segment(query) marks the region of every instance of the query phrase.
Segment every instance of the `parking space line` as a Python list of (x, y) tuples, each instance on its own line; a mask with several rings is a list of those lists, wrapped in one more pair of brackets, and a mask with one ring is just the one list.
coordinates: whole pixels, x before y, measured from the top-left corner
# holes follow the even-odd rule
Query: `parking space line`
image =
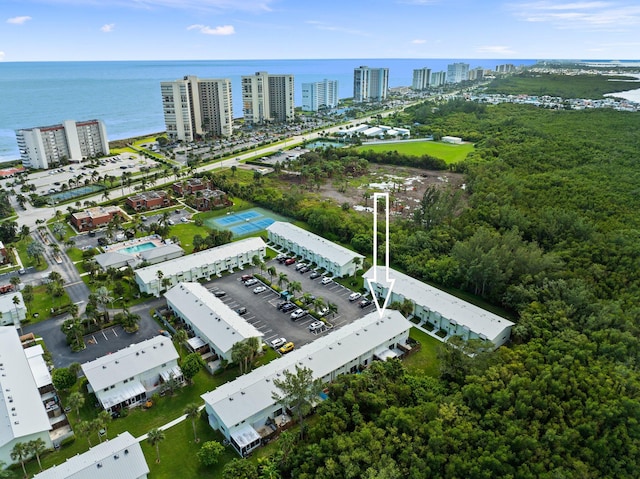
[(112, 330), (114, 334), (114, 336), (118, 337), (118, 333), (117, 335), (116, 331), (114, 327)]
[(108, 339), (103, 329), (101, 332), (103, 336), (105, 339), (106, 340), (108, 341)]

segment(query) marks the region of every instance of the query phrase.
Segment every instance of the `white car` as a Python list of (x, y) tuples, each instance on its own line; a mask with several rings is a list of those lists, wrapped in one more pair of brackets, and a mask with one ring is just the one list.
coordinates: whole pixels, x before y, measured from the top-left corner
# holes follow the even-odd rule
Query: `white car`
[(270, 346), (274, 349), (277, 349), (285, 344), (286, 344), (287, 340), (285, 338), (281, 337), (276, 339), (275, 339), (270, 342)]
[(309, 331), (313, 332), (322, 330), (325, 326), (325, 324), (321, 321), (313, 321), (308, 327)]
[(297, 271), (303, 268), (304, 267), (308, 266), (307, 263), (301, 262), (295, 266), (295, 268)]
[(321, 283), (322, 285), (326, 285), (332, 282), (333, 280), (333, 278), (328, 276), (322, 278)]
[(352, 302), (357, 300), (362, 296), (361, 293), (357, 292), (355, 292), (349, 295), (349, 301), (351, 301)]
[(248, 287), (253, 285), (259, 282), (258, 281), (258, 280), (254, 278), (250, 278), (244, 282), (244, 285)]
[(318, 316), (322, 317), (329, 313), (329, 309), (326, 307), (324, 307), (317, 312)]
[(302, 309), (298, 309), (296, 310), (290, 314), (291, 319), (294, 320), (301, 318), (307, 314), (307, 311), (306, 311)]
[(263, 292), (266, 291), (267, 288), (264, 286), (259, 286), (255, 288), (254, 287), (253, 292), (254, 294), (258, 294)]

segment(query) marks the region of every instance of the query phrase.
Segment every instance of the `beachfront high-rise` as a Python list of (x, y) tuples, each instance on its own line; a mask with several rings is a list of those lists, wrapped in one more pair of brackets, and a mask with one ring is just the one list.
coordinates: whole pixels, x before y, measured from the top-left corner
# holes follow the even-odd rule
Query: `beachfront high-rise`
[(447, 83), (459, 83), (463, 81), (467, 81), (469, 72), (469, 64), (460, 62), (456, 62), (448, 65), (447, 70), (447, 74), (446, 79)]
[(289, 74), (269, 74), (265, 72), (257, 72), (253, 76), (242, 76), (241, 80), (242, 88), (243, 113), (245, 124), (260, 124), (276, 122), (286, 122), (294, 120), (294, 76)]
[(317, 111), (321, 108), (335, 108), (338, 104), (338, 81), (324, 79), (323, 81), (307, 83), (302, 83), (302, 111)]
[(98, 157), (110, 154), (105, 124), (99, 120), (92, 120), (77, 122), (69, 119), (60, 124), (49, 126), (16, 130), (16, 136), (22, 162), (24, 168), (46, 169), (70, 162), (80, 162), (84, 159)]
[(193, 141), (199, 137), (213, 136), (220, 137), (228, 137), (232, 135), (233, 129), (233, 118), (231, 81), (227, 79), (200, 79), (196, 76), (186, 76), (181, 80), (161, 82), (161, 91), (167, 136), (172, 140)]
[(412, 89), (420, 91), (428, 89), (430, 85), (431, 75), (431, 69), (425, 67), (420, 69), (414, 69), (413, 74)]
[(387, 98), (389, 68), (370, 68), (366, 66), (361, 66), (354, 69), (354, 94), (353, 96), (354, 102), (377, 101), (381, 101)]
[(447, 72), (443, 71), (438, 71), (440, 72), (432, 72), (430, 82), (430, 87), (437, 87), (445, 85)]

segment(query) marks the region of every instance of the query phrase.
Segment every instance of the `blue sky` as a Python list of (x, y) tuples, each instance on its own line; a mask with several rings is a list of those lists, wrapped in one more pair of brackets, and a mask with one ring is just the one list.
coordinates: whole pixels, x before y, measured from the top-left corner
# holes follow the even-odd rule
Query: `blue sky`
[(636, 0), (590, 1), (402, 0), (0, 0), (0, 61), (120, 60), (239, 59), (404, 58), (638, 59), (640, 49), (640, 2)]

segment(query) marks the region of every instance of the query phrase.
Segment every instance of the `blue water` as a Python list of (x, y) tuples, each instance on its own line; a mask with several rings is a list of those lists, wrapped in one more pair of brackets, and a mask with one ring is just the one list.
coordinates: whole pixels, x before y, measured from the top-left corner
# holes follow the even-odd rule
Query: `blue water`
[(150, 249), (154, 248), (157, 246), (152, 242), (146, 242), (144, 243), (143, 243), (132, 246), (118, 250), (118, 252), (126, 253), (128, 254), (132, 254), (136, 253)]
[(186, 75), (194, 75), (204, 78), (230, 78), (232, 82), (234, 117), (242, 117), (241, 76), (261, 71), (295, 75), (295, 104), (301, 105), (301, 86), (303, 82), (319, 81), (325, 78), (338, 80), (340, 98), (351, 97), (353, 92), (353, 69), (361, 65), (373, 67), (389, 67), (389, 87), (412, 85), (412, 69), (428, 67), (435, 71), (446, 70), (448, 64), (458, 60), (469, 63), (471, 68), (479, 66), (492, 69), (499, 64), (532, 65), (536, 60), (501, 59), (497, 60), (431, 59), (341, 59), (337, 60), (246, 60), (224, 61), (143, 61), (103, 62), (0, 62), (0, 162), (19, 158), (15, 135), (15, 129), (52, 125), (68, 119), (77, 120), (101, 119), (105, 122), (109, 139), (113, 140), (165, 131), (160, 94), (160, 82), (179, 79)]

